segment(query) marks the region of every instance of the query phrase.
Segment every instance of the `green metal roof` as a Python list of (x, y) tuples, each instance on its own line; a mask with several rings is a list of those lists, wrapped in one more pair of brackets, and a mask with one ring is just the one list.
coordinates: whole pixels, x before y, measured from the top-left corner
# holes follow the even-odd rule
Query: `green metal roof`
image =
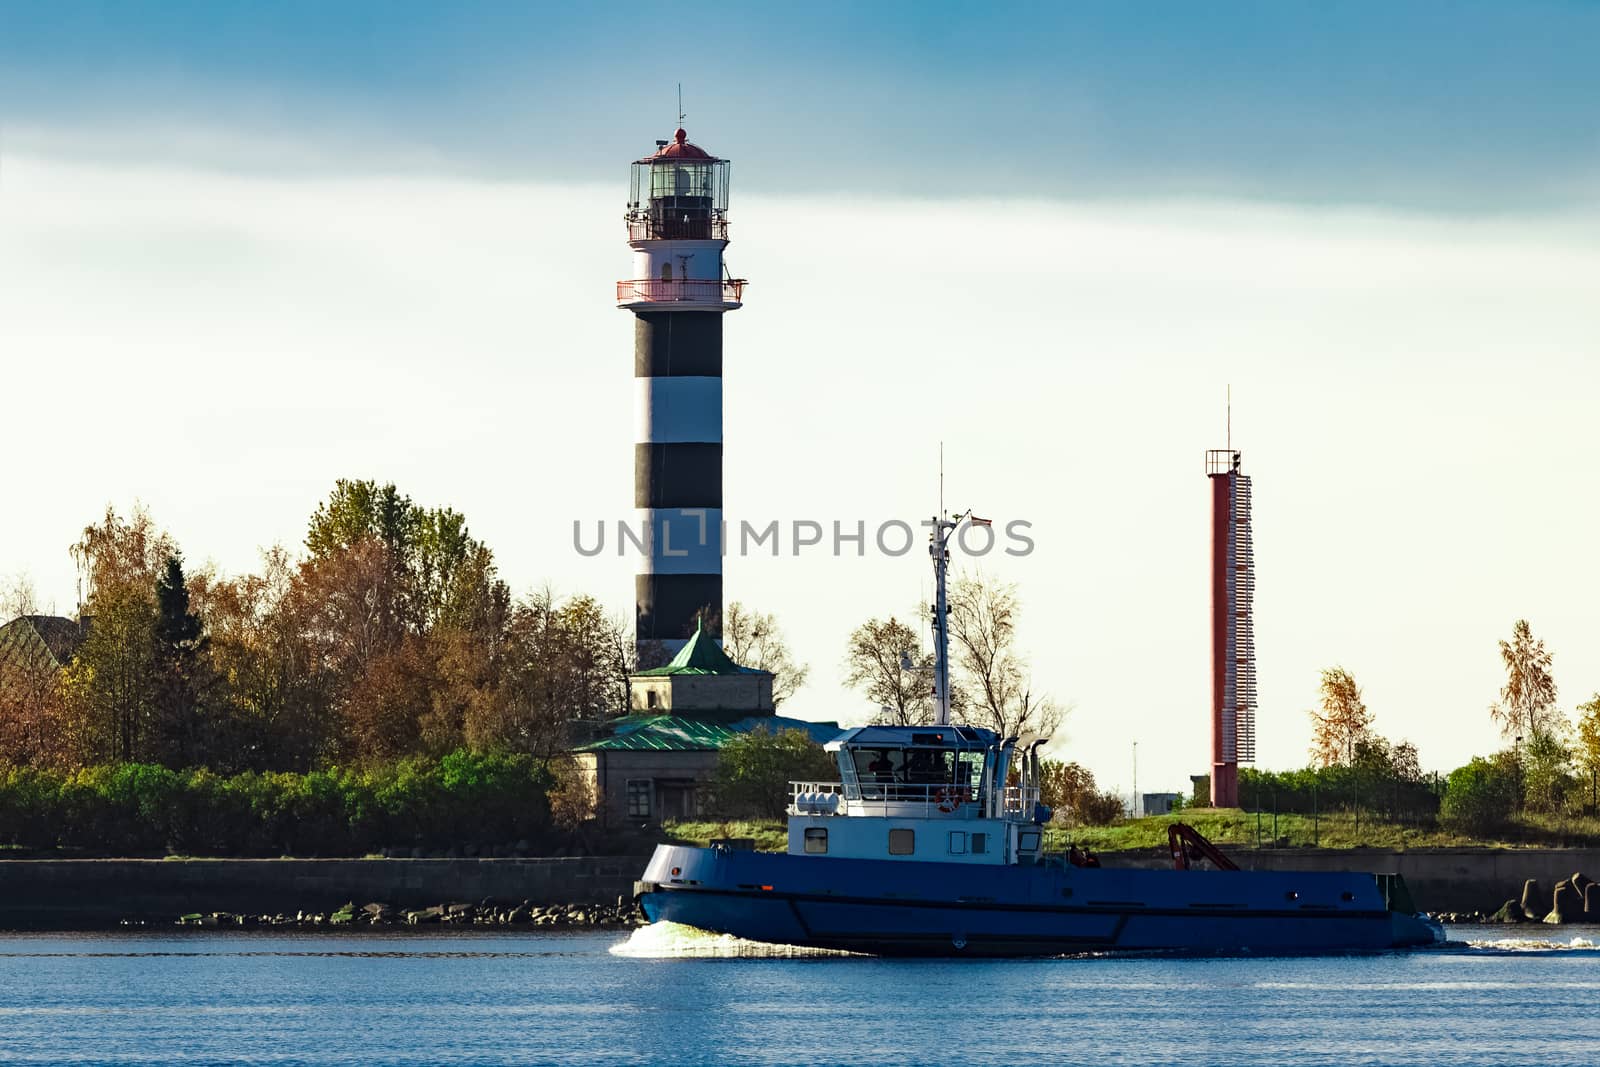
[(821, 745), (842, 732), (836, 722), (821, 723), (768, 715), (754, 715), (731, 721), (663, 715), (630, 715), (614, 721), (612, 736), (575, 747), (576, 752), (617, 751), (715, 751), (739, 735), (763, 729), (775, 732), (786, 729), (801, 729)]
[(636, 672), (634, 676), (717, 675), (764, 674), (769, 672), (742, 666), (731, 660), (714, 639), (705, 634), (698, 621), (696, 631), (668, 664), (655, 668)]

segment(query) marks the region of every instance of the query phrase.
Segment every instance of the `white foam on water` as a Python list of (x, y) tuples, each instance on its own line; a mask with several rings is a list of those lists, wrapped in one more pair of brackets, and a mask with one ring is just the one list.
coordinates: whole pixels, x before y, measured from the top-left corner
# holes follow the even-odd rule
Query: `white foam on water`
[(608, 950), (612, 955), (650, 959), (695, 958), (788, 958), (850, 956), (855, 954), (842, 951), (755, 942), (671, 922), (658, 922), (634, 930), (627, 940), (611, 946)]
[(1567, 941), (1552, 939), (1530, 938), (1505, 938), (1478, 940), (1469, 940), (1465, 943), (1472, 949), (1486, 949), (1505, 952), (1527, 952), (1593, 950), (1600, 948), (1600, 942), (1581, 936), (1575, 936)]

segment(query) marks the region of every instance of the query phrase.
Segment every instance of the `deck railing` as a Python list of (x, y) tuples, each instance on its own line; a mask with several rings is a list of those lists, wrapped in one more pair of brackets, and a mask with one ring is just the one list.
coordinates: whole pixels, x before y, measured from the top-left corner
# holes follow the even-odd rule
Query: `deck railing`
[(1020, 814), (1031, 818), (1040, 800), (1040, 791), (1035, 787), (1008, 786), (1004, 793), (1003, 810), (1008, 814)]
[(847, 793), (842, 783), (790, 782), (789, 814), (813, 814), (874, 813), (883, 815), (972, 818), (983, 818), (983, 796), (981, 788), (954, 783), (861, 782), (857, 788)]

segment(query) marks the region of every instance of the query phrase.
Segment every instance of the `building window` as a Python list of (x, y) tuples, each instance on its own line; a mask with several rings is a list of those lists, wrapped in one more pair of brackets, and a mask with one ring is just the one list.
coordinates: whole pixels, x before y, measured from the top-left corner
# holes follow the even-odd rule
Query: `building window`
[(658, 694), (654, 689), (647, 691), (647, 707), (654, 710), (658, 705)]
[(626, 800), (628, 817), (650, 818), (653, 787), (653, 779), (626, 779)]
[(889, 834), (888, 850), (890, 855), (913, 855), (915, 850), (914, 839), (914, 831), (910, 829), (890, 829)]
[(982, 854), (986, 853), (986, 845), (987, 833), (979, 832), (974, 832), (970, 834), (970, 851), (974, 854)]
[(956, 855), (965, 854), (967, 851), (967, 834), (963, 831), (954, 831), (949, 833), (949, 852)]
[(828, 833), (827, 828), (805, 828), (804, 833), (804, 852), (810, 854), (825, 854), (828, 850)]

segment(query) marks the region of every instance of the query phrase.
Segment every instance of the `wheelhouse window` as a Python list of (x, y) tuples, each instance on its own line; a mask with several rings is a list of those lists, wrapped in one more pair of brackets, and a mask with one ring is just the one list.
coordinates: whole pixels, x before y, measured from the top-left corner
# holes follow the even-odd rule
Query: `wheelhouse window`
[(950, 854), (957, 855), (965, 854), (967, 851), (967, 834), (963, 831), (953, 831), (949, 833), (949, 843), (948, 848)]
[(971, 854), (983, 854), (987, 852), (987, 832), (974, 832), (969, 835), (970, 847)]
[(828, 850), (828, 830), (824, 827), (805, 828), (804, 835), (804, 852), (810, 854), (826, 854)]
[(906, 800), (929, 799), (937, 789), (941, 795), (952, 786), (965, 801), (980, 801), (987, 755), (984, 751), (926, 747), (863, 747), (849, 749), (847, 758), (853, 761), (855, 776), (864, 797), (871, 799)]
[(982, 781), (986, 754), (980, 751), (964, 751), (957, 754), (955, 782), (960, 786), (969, 790), (971, 799), (978, 799)]
[(628, 817), (650, 818), (653, 787), (653, 779), (626, 779), (626, 803)]
[(890, 855), (912, 855), (915, 851), (915, 845), (914, 830), (907, 828), (889, 830), (888, 850)]
[(1023, 852), (1034, 852), (1038, 850), (1040, 842), (1040, 833), (1036, 831), (1025, 831), (1018, 835), (1018, 851)]

